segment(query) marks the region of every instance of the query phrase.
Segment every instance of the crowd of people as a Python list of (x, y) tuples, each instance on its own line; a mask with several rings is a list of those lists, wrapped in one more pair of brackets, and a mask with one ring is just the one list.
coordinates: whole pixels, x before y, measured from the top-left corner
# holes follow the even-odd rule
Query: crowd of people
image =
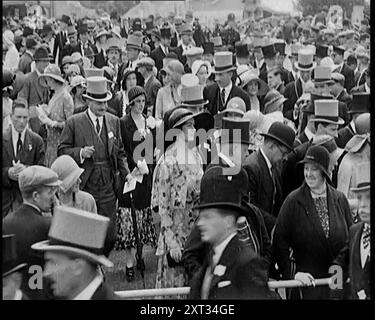
[[(123, 251), (126, 281), (133, 281), (137, 270), (144, 271), (143, 246), (152, 246), (157, 257), (155, 288), (190, 287), (190, 299), (277, 299), (281, 296), (267, 287), (268, 280), (298, 280), (302, 286), (286, 290), (287, 299), (370, 299), (370, 48), (369, 21), (365, 19), (358, 26), (345, 19), (341, 27), (328, 26), (323, 15), (294, 18), (285, 16), (255, 21), (236, 21), (234, 14), (229, 14), (226, 23), (216, 21), (213, 29), (201, 25), (190, 10), (184, 17), (151, 15), (145, 19), (135, 17), (127, 24), (113, 12), (110, 21), (84, 18), (76, 21), (65, 15), (36, 24), (28, 19), (3, 18), (3, 299), (62, 299), (87, 300), (117, 299), (106, 280), (107, 268), (114, 267), (109, 257), (112, 251)], [(315, 286), (315, 279), (331, 277), (332, 265), (342, 270), (342, 287)], [(36, 276), (29, 272), (31, 266), (40, 266), (43, 271), (38, 285), (29, 285)]]

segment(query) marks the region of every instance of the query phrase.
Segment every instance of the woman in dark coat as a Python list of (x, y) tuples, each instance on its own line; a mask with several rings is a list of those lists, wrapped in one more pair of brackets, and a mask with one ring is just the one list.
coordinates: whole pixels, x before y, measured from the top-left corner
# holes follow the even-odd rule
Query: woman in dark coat
[[(143, 172), (143, 178), (141, 183), (137, 182), (135, 189), (130, 193), (122, 194), (123, 187), (119, 196), (119, 207), (117, 217), (117, 240), (115, 246), (115, 250), (125, 250), (126, 274), (128, 281), (132, 280), (134, 276), (134, 269), (136, 245), (136, 237), (133, 228), (133, 221), (131, 213), (131, 209), (132, 205), (130, 195), (131, 194), (137, 222), (139, 239), (142, 245), (149, 244), (147, 245), (156, 246), (156, 235), (151, 212), (150, 205), (152, 181), (153, 143), (154, 140), (153, 135), (142, 112), (144, 110), (146, 93), (142, 87), (136, 86), (128, 91), (130, 112), (120, 119), (122, 139), (127, 156), (130, 171), (132, 172), (133, 177), (140, 176)], [(144, 150), (138, 153), (139, 148)], [(140, 146), (141, 142), (145, 146)]]
[[(348, 202), (344, 194), (336, 190), (328, 183), (329, 179), (328, 169), (329, 165), (329, 153), (323, 146), (312, 146), (308, 150), (303, 161), (305, 180), (301, 187), (291, 193), (286, 199), (282, 206), (276, 223), (273, 240), (273, 251), (278, 266), (284, 279), (297, 279), (307, 286), (314, 286), (314, 279), (330, 277), (329, 268), (334, 264), (334, 260), (338, 257), (348, 238), (348, 230), (352, 223), (352, 219)], [(304, 299), (328, 299), (331, 293), (328, 286), (301, 288), (300, 297)], [(295, 274), (293, 274), (290, 261), (290, 249), (292, 249), (295, 262)], [(298, 292), (294, 291), (292, 296)]]

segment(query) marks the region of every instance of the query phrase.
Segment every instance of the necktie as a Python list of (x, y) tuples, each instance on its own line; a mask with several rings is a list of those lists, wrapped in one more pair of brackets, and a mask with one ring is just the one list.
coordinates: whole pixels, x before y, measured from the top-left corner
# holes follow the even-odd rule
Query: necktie
[(98, 117), (96, 120), (96, 130), (99, 135), (100, 132), (100, 125)]
[(223, 88), (221, 92), (221, 99), (223, 107), (225, 106), (225, 88)]
[(211, 283), (213, 276), (214, 265), (213, 260), (214, 251), (211, 248), (208, 259), (209, 263), (208, 267), (207, 267), (205, 275), (203, 279), (201, 291), (201, 298), (205, 300), (206, 299), (208, 299)]
[(363, 237), (362, 241), (363, 243), (364, 249), (367, 249), (370, 244), (370, 225), (366, 223), (365, 224), (363, 231)]
[(21, 150), (22, 146), (21, 133), (19, 133), (19, 135), (17, 143), (17, 159), (19, 155), (19, 153)]

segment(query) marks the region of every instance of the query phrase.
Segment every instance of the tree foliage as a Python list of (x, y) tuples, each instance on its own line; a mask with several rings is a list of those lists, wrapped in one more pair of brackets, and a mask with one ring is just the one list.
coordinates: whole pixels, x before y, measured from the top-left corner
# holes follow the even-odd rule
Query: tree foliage
[(80, 2), (84, 7), (92, 9), (96, 9), (98, 13), (103, 12), (105, 12), (109, 14), (114, 11), (118, 13), (120, 16), (124, 14), (129, 10), (140, 2), (141, 1), (80, 1)]
[(296, 8), (302, 11), (303, 15), (314, 15), (318, 13), (322, 10), (324, 6), (330, 7), (332, 5), (337, 5), (341, 6), (343, 10), (346, 17), (350, 18), (353, 8), (353, 6), (358, 5), (362, 5), (366, 7), (365, 0), (350, 0), (352, 1), (344, 0), (295, 0)]

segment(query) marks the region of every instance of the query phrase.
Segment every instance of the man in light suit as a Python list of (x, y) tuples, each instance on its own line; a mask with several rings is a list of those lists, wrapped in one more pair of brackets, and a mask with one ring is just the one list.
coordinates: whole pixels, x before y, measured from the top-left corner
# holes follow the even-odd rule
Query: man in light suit
[(120, 133), (120, 119), (107, 112), (107, 101), (111, 99), (112, 95), (108, 90), (106, 78), (102, 77), (89, 77), (87, 80), (87, 88), (85, 96), (88, 106), (88, 111), (74, 115), (68, 119), (61, 135), (61, 142), (58, 148), (58, 156), (66, 154), (72, 157), (81, 167), (85, 169), (81, 177), (81, 189), (93, 195), (96, 201), (99, 214), (110, 218), (110, 222), (105, 249), (105, 253), (109, 254), (114, 244), (116, 235), (115, 226), (115, 222), (117, 206), (117, 194), (120, 183), (120, 175), (123, 180), (131, 178)]
[(42, 138), (30, 130), (26, 128), (29, 118), (29, 113), (26, 101), (19, 99), (13, 102), (11, 118), (12, 123), (5, 131), (3, 135), (3, 156), (2, 179), (3, 183), (2, 198), (2, 209), (4, 218), (10, 212), (14, 211), (23, 203), (18, 184), (18, 176), (20, 172), (28, 166), (33, 165), (44, 165), (44, 158), (45, 154), (44, 145)]

